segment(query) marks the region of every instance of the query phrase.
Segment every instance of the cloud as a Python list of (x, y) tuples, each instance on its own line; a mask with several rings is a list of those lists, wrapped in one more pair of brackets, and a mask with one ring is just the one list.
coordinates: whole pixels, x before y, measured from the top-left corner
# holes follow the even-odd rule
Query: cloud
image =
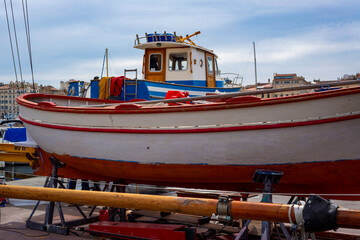
[[(309, 28), (305, 31), (294, 34), (285, 35), (281, 37), (265, 38), (256, 43), (258, 77), (258, 81), (263, 82), (272, 77), (273, 73), (296, 73), (303, 76), (309, 81), (319, 78), (323, 80), (333, 80), (346, 74), (353, 74), (359, 72), (360, 60), (360, 21), (353, 21), (345, 24), (326, 24)], [(252, 41), (247, 43), (235, 44), (220, 48), (217, 52), (219, 56), (219, 65), (224, 72), (230, 71), (239, 73), (243, 75), (245, 84), (249, 84), (254, 83), (254, 60), (253, 56)]]
[[(146, 32), (160, 31), (175, 32), (180, 35), (190, 34), (201, 29), (202, 34), (194, 38), (200, 45), (213, 49), (220, 59), (219, 64), (224, 71), (242, 73), (246, 79), (253, 79), (253, 66), (252, 41), (256, 41), (259, 79), (271, 78), (274, 72), (293, 71), (310, 77), (334, 77), (357, 70), (359, 65), (360, 27), (359, 13), (360, 5), (356, 0), (335, 1), (331, 0), (314, 1), (310, 0), (294, 1), (280, 0), (268, 1), (252, 0), (236, 1), (231, 0), (217, 1), (185, 0), (180, 3), (162, 0), (148, 1), (120, 1), (110, 0), (105, 3), (93, 0), (57, 1), (38, 0), (29, 2), (30, 26), (33, 50), (35, 78), (39, 83), (57, 85), (60, 80), (66, 81), (71, 78), (86, 80), (100, 74), (104, 49), (109, 47), (113, 58), (109, 67), (114, 75), (122, 75), (124, 68), (142, 67), (142, 51), (132, 49), (136, 33), (142, 35)], [(1, 34), (0, 39), (0, 65), (1, 79), (6, 82), (12, 75), (11, 55), (7, 34)], [(21, 1), (13, 2), (19, 30), (23, 28)], [(3, 11), (0, 11), (0, 29), (2, 33), (7, 33), (6, 22)], [(18, 34), (19, 40), (24, 46), (24, 31)], [(24, 54), (22, 61), (28, 61), (28, 56)], [(24, 67), (24, 73), (29, 70)]]
[[(36, 81), (44, 85), (51, 85), (59, 88), (60, 81), (68, 81), (69, 79), (73, 79), (86, 81), (90, 81), (95, 76), (100, 76), (102, 68), (102, 59), (85, 59), (71, 64), (65, 65), (55, 68), (48, 69), (36, 74)], [(138, 75), (141, 79), (141, 73), (142, 59), (126, 58), (113, 58), (109, 64), (109, 76), (118, 76), (123, 75), (125, 69), (131, 69), (138, 68)], [(30, 79), (30, 75), (25, 75), (25, 79)], [(104, 69), (103, 76), (105, 76), (106, 72)]]
[[(352, 51), (356, 51), (360, 50), (360, 22), (352, 22), (352, 24), (331, 26), (321, 26), (315, 29), (311, 29), (307, 32), (303, 32), (293, 35), (289, 35), (281, 37), (264, 39), (256, 43), (258, 60), (261, 62), (274, 62), (287, 61), (295, 59), (310, 57), (314, 55), (325, 54), (334, 54)], [(253, 56), (250, 57), (243, 53), (247, 52), (251, 45), (248, 42), (248, 46), (240, 45), (232, 45), (225, 48), (221, 48), (217, 51), (223, 63), (252, 61)]]

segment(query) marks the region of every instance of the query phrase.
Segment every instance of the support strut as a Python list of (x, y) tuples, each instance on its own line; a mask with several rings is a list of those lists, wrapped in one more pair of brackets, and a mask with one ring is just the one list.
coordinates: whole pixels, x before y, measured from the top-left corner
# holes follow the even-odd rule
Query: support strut
[[(52, 202), (47, 203), (45, 215), (44, 219), (44, 223), (35, 222), (31, 220), (39, 205), (41, 201), (38, 201), (29, 217), (26, 222), (26, 226), (27, 228), (50, 232), (65, 235), (69, 235), (69, 228), (72, 227), (82, 225), (88, 223), (92, 223), (98, 221), (98, 216), (91, 216), (94, 211), (91, 211), (88, 217), (85, 214), (77, 204), (75, 206), (83, 218), (75, 220), (69, 221), (65, 220), (61, 204), (60, 202)], [(65, 163), (60, 162), (59, 160), (53, 157), (49, 157), (50, 161), (53, 167), (51, 176), (46, 178), (44, 186), (46, 188), (51, 188), (56, 189), (59, 187), (65, 189), (63, 182), (58, 179), (58, 169), (64, 167)], [(60, 223), (55, 224), (53, 223), (54, 217), (55, 204), (56, 204), (58, 212), (60, 219)]]
[[(253, 177), (253, 182), (260, 182), (264, 184), (263, 193), (261, 203), (272, 203), (272, 184), (279, 182), (284, 172), (273, 171), (267, 170), (255, 170)], [(270, 240), (271, 230), (271, 221), (262, 221), (261, 232), (261, 240)], [(241, 230), (237, 236), (235, 240), (243, 239), (243, 240), (247, 239), (247, 230), (251, 220), (243, 220), (243, 226)], [(288, 232), (283, 223), (279, 223), (282, 230), (287, 240), (290, 240), (290, 236)]]

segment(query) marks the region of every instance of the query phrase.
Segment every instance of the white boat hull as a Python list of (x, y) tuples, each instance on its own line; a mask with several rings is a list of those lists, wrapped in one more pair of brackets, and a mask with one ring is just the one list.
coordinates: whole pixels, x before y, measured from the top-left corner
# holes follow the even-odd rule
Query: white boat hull
[(345, 90), (338, 90), (283, 98), (245, 102), (237, 101), (233, 102), (196, 105), (163, 106), (133, 105), (126, 106), (86, 107), (96, 102), (87, 99), (41, 95), (28, 95), (19, 99), (21, 117), (31, 135), (47, 156), (54, 156), (66, 163), (69, 169), (68, 173), (88, 178), (100, 179), (102, 178), (121, 179), (126, 182), (150, 183), (177, 186), (193, 186), (220, 189), (253, 191), (260, 186), (252, 182), (252, 174), (259, 168), (285, 172), (276, 189), (285, 192), (309, 193), (352, 194), (360, 197), (360, 178), (357, 174), (360, 170), (360, 108), (360, 88)]

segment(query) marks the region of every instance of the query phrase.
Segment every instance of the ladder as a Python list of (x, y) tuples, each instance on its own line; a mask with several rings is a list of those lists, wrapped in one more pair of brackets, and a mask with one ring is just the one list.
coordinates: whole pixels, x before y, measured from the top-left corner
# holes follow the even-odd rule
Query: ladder
[[(134, 99), (138, 98), (137, 97), (137, 87), (138, 83), (137, 72), (137, 68), (135, 69), (124, 69), (124, 89), (123, 100), (126, 101), (126, 96), (134, 96)], [(134, 93), (127, 93), (126, 89), (128, 85), (129, 87), (130, 85), (134, 85), (135, 86), (135, 90)], [(130, 72), (135, 72), (135, 79), (127, 79), (126, 74)]]

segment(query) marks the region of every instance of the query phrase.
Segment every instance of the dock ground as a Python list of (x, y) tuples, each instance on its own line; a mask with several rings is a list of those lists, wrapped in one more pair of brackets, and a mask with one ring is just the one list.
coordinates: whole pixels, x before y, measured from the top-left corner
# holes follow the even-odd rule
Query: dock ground
[[(73, 228), (67, 236), (30, 229), (26, 228), (26, 221), (30, 215), (37, 201), (29, 200), (9, 199), (9, 203), (4, 207), (0, 207), (0, 240), (15, 240), (22, 239), (26, 240), (33, 239), (70, 239), (88, 239), (92, 238), (90, 234), (82, 231), (82, 228)], [(45, 177), (34, 177), (32, 178), (6, 182), (9, 185), (14, 185), (42, 187), (45, 181)], [(66, 220), (72, 220), (81, 218), (80, 214), (74, 206), (63, 202), (62, 206), (64, 214)], [(337, 233), (345, 234), (341, 237), (348, 239), (360, 239), (360, 230), (354, 229), (338, 229)], [(42, 202), (32, 218), (33, 221), (43, 222), (45, 214), (46, 202)], [(332, 202), (342, 207), (359, 210), (360, 208), (360, 203), (357, 201), (334, 201)], [(273, 202), (278, 203), (286, 203), (290, 197), (275, 195), (273, 197)], [(88, 206), (82, 206), (81, 208), (85, 214), (89, 213), (92, 209)], [(261, 196), (250, 198), (250, 201), (261, 201)], [(56, 209), (54, 219), (55, 222), (60, 219)], [(149, 215), (143, 217), (148, 219), (153, 217), (154, 213), (149, 213)], [(94, 212), (95, 215), (99, 213), (101, 207), (97, 207)], [(347, 238), (349, 234), (353, 236), (348, 238)], [(85, 227), (88, 225), (84, 225), (81, 227)]]

